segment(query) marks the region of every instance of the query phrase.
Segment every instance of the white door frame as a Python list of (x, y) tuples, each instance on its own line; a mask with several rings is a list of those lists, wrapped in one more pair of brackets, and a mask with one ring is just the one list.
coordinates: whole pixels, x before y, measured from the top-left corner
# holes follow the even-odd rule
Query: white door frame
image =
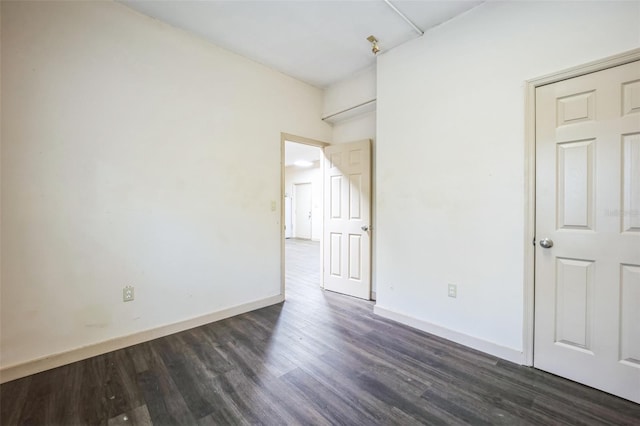
[(288, 141), (317, 147), (321, 149), (330, 145), (329, 143), (304, 137), (282, 132), (281, 135), (281, 176), (280, 207), (281, 216), (280, 217), (280, 241), (281, 263), (281, 296), (285, 299), (285, 216), (284, 207), (283, 203), (285, 192), (285, 142)]
[(640, 60), (640, 48), (626, 52), (527, 81), (525, 87), (525, 240), (524, 278), (523, 361), (524, 365), (532, 366), (534, 355), (534, 333), (535, 251), (534, 241), (535, 235), (535, 141), (536, 137), (535, 132), (535, 92), (537, 87), (622, 65)]

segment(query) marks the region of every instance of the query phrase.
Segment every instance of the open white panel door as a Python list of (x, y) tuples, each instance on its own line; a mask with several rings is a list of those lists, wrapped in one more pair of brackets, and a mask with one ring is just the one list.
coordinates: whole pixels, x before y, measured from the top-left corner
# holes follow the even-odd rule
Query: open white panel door
[(371, 202), (371, 147), (370, 140), (351, 143), (332, 145), (324, 148), (324, 220), (323, 243), (323, 273), (325, 289), (369, 300), (371, 292), (371, 240), (370, 236)]

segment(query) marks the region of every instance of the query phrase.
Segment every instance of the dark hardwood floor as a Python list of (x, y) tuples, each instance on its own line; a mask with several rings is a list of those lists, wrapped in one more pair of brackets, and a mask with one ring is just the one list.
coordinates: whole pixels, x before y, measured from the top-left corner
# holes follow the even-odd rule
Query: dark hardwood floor
[(146, 425), (282, 424), (401, 425), (425, 424), (590, 425), (640, 425), (640, 406), (598, 391), (531, 368), (522, 367), (375, 316), (372, 312), (373, 303), (319, 290), (319, 249), (317, 243), (287, 240), (287, 302), (0, 385), (0, 424), (59, 425)]

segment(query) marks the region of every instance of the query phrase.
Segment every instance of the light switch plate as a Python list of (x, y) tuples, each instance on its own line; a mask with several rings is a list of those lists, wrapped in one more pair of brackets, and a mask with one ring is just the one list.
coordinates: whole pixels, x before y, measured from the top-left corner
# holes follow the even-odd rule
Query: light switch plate
[(453, 284), (448, 284), (448, 296), (454, 298), (458, 297), (457, 296), (457, 286)]
[(125, 286), (123, 289), (123, 302), (127, 302), (135, 300), (134, 299), (134, 287), (132, 286)]

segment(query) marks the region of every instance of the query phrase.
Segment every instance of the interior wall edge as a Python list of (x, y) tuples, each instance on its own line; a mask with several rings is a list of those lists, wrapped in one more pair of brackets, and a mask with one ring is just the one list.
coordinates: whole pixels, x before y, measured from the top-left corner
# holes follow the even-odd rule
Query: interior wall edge
[(180, 332), (273, 305), (283, 302), (285, 297), (281, 294), (238, 305), (175, 323), (165, 325), (124, 336), (85, 346), (0, 368), (0, 383), (7, 382), (96, 356)]
[(499, 345), (495, 343), (452, 330), (387, 308), (375, 304), (374, 309), (374, 313), (380, 316), (437, 336), (462, 345), (520, 365), (525, 365), (526, 360), (523, 352), (519, 350)]

